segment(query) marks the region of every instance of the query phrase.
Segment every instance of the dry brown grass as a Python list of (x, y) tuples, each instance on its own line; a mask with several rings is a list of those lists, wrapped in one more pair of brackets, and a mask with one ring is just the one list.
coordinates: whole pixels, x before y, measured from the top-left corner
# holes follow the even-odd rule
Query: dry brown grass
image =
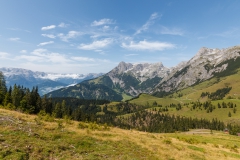
[[(19, 159), (20, 153), (25, 153), (27, 145), (31, 144), (32, 149), (29, 153), (29, 159), (40, 159), (40, 157), (47, 159), (125, 159), (177, 159), (175, 160), (198, 159), (220, 160), (222, 159), (227, 160), (240, 159), (240, 141), (239, 137), (229, 135), (219, 132), (214, 131), (211, 135), (205, 130), (203, 131), (207, 133), (197, 134), (196, 132), (163, 134), (142, 132), (134, 130), (125, 130), (117, 128), (110, 128), (110, 130), (103, 130), (79, 129), (78, 126), (79, 122), (73, 121), (70, 123), (66, 123), (62, 120), (56, 119), (52, 122), (41, 121), (41, 124), (36, 124), (36, 120), (37, 116), (23, 114), (18, 112), (0, 109), (0, 116), (8, 116), (22, 121), (22, 124), (27, 123), (32, 123), (32, 132), (40, 136), (35, 138), (33, 134), (29, 136), (28, 134), (22, 131), (18, 131), (14, 125), (8, 127), (0, 124), (0, 141), (1, 145), (0, 150), (1, 159)], [(15, 135), (22, 139), (27, 143), (23, 145), (20, 139), (12, 141), (12, 134), (17, 134)], [(17, 153), (17, 151), (10, 148), (3, 147), (3, 143), (13, 147), (18, 147), (21, 152)], [(62, 122), (62, 128), (59, 130), (59, 122)], [(42, 147), (42, 151), (37, 149), (40, 144)], [(10, 153), (6, 157), (2, 156), (6, 153)]]

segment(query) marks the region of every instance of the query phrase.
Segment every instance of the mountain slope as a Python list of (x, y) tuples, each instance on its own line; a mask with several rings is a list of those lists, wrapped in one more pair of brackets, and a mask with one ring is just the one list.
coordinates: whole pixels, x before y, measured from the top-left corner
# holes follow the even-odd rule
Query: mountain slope
[(181, 66), (182, 67), (177, 67), (173, 68), (169, 76), (165, 77), (152, 92), (155, 95), (162, 95), (162, 93), (164, 93), (176, 91), (199, 83), (209, 79), (215, 76), (216, 76), (220, 77), (225, 75), (226, 73), (230, 74), (234, 74), (235, 73), (230, 70), (235, 69), (240, 67), (239, 63), (240, 51), (240, 46), (237, 46), (229, 48), (220, 50), (219, 49), (215, 49), (201, 48), (197, 54), (190, 60)]
[[(104, 98), (102, 99), (113, 100), (118, 101), (123, 99), (126, 97), (130, 98), (136, 96), (141, 93), (147, 93), (151, 91), (153, 87), (157, 85), (163, 78), (169, 74), (169, 69), (163, 66), (162, 63), (148, 64), (149, 63), (139, 64), (135, 64), (120, 62), (119, 65), (112, 70), (108, 73), (95, 79), (85, 81), (79, 84), (74, 86), (67, 89), (62, 89), (46, 94), (50, 97), (65, 96), (71, 96), (84, 98), (88, 98), (90, 97), (95, 99)], [(99, 89), (103, 93), (100, 97), (99, 93)]]
[[(82, 93), (80, 97), (85, 98), (91, 97), (92, 98), (99, 98), (99, 96), (95, 97), (93, 95), (97, 95), (97, 89), (101, 89), (104, 93), (101, 98), (112, 100), (118, 100), (121, 95), (123, 100), (125, 96), (129, 99), (131, 97), (135, 97), (141, 93), (149, 93), (159, 97), (188, 87), (205, 81), (214, 77), (220, 77), (228, 75), (235, 74), (232, 70), (240, 67), (240, 59), (239, 61), (240, 53), (240, 46), (236, 46), (225, 49), (215, 49), (201, 48), (197, 54), (193, 58), (186, 62), (182, 62), (175, 67), (169, 68), (164, 67), (161, 63), (147, 64), (149, 63), (139, 64), (134, 64), (122, 62), (116, 67), (108, 73), (98, 78), (82, 82), (78, 85), (83, 85), (87, 86), (93, 90), (84, 89), (87, 87), (81, 87), (81, 93)], [(72, 96), (77, 97), (76, 89), (80, 89), (74, 85), (71, 89), (65, 90), (64, 89), (53, 92), (48, 95), (50, 97), (55, 97), (60, 95), (59, 91), (64, 95)], [(112, 94), (118, 95), (116, 99)], [(92, 95), (88, 95), (88, 94), (95, 93)], [(104, 88), (100, 88), (104, 86)]]
[(80, 83), (82, 84), (77, 84), (77, 85), (59, 89), (59, 90), (54, 91), (47, 94), (48, 97), (73, 97), (85, 99), (99, 99), (114, 100), (118, 101), (122, 100), (122, 96), (113, 90), (104, 85), (100, 84), (90, 85), (86, 83)]
[[(212, 78), (181, 90), (179, 90), (162, 98), (152, 96), (152, 95), (141, 94), (139, 97), (128, 102), (140, 105), (147, 105), (151, 108), (157, 109), (155, 110), (161, 109), (161, 110), (167, 106), (171, 106), (173, 104), (177, 105), (181, 103), (182, 107), (179, 111), (174, 107), (168, 107), (168, 111), (163, 113), (174, 115), (179, 115), (185, 117), (190, 117), (194, 118), (194, 117), (211, 120), (215, 118), (227, 124), (233, 123), (240, 125), (239, 116), (240, 118), (240, 89), (239, 91), (240, 85), (240, 62), (236, 63), (230, 63), (229, 67), (234, 74), (229, 75), (230, 70), (226, 70), (222, 72), (220, 77), (217, 75)], [(231, 88), (229, 92), (222, 98), (224, 99), (217, 100), (213, 100), (207, 96), (202, 96), (202, 93), (212, 93), (224, 88)], [(208, 111), (203, 106), (195, 109), (193, 106), (195, 102), (205, 104), (210, 102), (214, 107), (213, 111)], [(222, 107), (223, 103), (228, 104), (232, 103), (236, 106), (235, 110), (229, 106), (225, 107), (227, 108)], [(237, 67), (233, 64), (238, 64), (239, 67)], [(233, 69), (233, 67), (234, 66), (237, 68)], [(219, 103), (221, 106), (219, 109)], [(231, 113), (231, 116), (228, 114)]]

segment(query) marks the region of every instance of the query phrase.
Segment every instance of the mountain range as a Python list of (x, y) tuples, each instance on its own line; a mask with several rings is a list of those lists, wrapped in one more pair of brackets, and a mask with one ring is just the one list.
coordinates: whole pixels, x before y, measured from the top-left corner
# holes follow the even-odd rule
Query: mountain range
[(36, 72), (29, 70), (17, 68), (0, 68), (5, 76), (8, 87), (15, 84), (30, 88), (37, 85), (41, 96), (45, 94), (49, 97), (72, 97), (88, 99), (104, 99), (112, 101), (118, 101), (130, 99), (137, 96), (142, 93), (151, 94), (155, 96), (161, 97), (167, 94), (195, 85), (212, 78), (233, 74), (235, 69), (240, 67), (240, 46), (235, 46), (224, 49), (211, 49), (204, 47), (199, 50), (194, 57), (187, 61), (179, 63), (177, 66), (169, 68), (165, 67), (161, 62), (157, 63), (140, 63), (136, 64), (121, 62), (109, 72), (105, 74), (101, 73), (92, 73), (84, 75), (82, 74), (64, 74), (40, 72)]
[(90, 73), (85, 75), (83, 74), (68, 74), (50, 73), (34, 71), (18, 68), (0, 68), (0, 71), (2, 71), (5, 77), (7, 86), (9, 87), (14, 85), (15, 84), (29, 88), (30, 88), (38, 86), (38, 88), (40, 95), (43, 95), (49, 92), (65, 87), (74, 85), (86, 80), (92, 79), (97, 77), (103, 75), (103, 73)]
[(73, 97), (89, 99), (105, 99), (113, 101), (117, 101), (129, 99), (137, 96), (142, 93), (148, 93), (160, 97), (166, 94), (186, 88), (212, 78), (213, 77), (228, 74), (234, 74), (231, 70), (235, 67), (240, 67), (240, 46), (235, 46), (224, 49), (211, 49), (203, 47), (199, 50), (195, 56), (188, 61), (182, 62), (175, 67), (167, 68), (161, 63), (143, 63), (135, 64), (122, 62), (108, 73), (94, 79), (84, 81), (76, 85), (63, 88), (54, 91), (47, 94), (48, 97)]

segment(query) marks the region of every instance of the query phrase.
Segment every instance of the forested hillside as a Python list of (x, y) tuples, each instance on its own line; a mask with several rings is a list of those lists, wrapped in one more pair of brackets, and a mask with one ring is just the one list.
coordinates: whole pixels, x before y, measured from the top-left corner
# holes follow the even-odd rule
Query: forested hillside
[[(0, 104), (2, 104), (4, 108), (23, 112), (31, 114), (36, 114), (50, 118), (64, 118), (82, 121), (94, 122), (116, 126), (127, 129), (133, 128), (144, 131), (153, 132), (162, 132), (169, 133), (177, 131), (187, 131), (190, 129), (204, 128), (214, 130), (223, 130), (227, 125), (215, 118), (211, 120), (177, 116), (165, 114), (169, 107), (160, 105), (160, 109), (145, 110), (152, 106), (146, 105), (138, 105), (126, 102), (119, 103), (112, 105), (106, 100), (88, 100), (72, 98), (62, 99), (64, 98), (59, 98), (51, 99), (46, 97), (40, 98), (37, 87), (30, 90), (16, 85), (12, 88), (6, 89), (3, 75), (1, 73), (1, 99)], [(230, 133), (232, 134), (236, 134), (240, 128), (228, 124), (228, 128), (233, 128)], [(170, 105), (177, 110), (181, 110), (181, 104), (177, 105)], [(212, 112), (212, 108), (210, 105), (210, 112)]]

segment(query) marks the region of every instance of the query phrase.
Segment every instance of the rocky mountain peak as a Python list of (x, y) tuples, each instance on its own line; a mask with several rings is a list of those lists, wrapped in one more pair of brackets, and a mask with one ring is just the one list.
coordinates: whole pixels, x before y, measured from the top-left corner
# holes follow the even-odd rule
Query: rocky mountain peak
[(119, 73), (121, 73), (127, 70), (128, 70), (133, 67), (133, 64), (124, 62), (122, 62), (124, 61), (120, 62), (118, 66), (113, 70), (116, 71)]

